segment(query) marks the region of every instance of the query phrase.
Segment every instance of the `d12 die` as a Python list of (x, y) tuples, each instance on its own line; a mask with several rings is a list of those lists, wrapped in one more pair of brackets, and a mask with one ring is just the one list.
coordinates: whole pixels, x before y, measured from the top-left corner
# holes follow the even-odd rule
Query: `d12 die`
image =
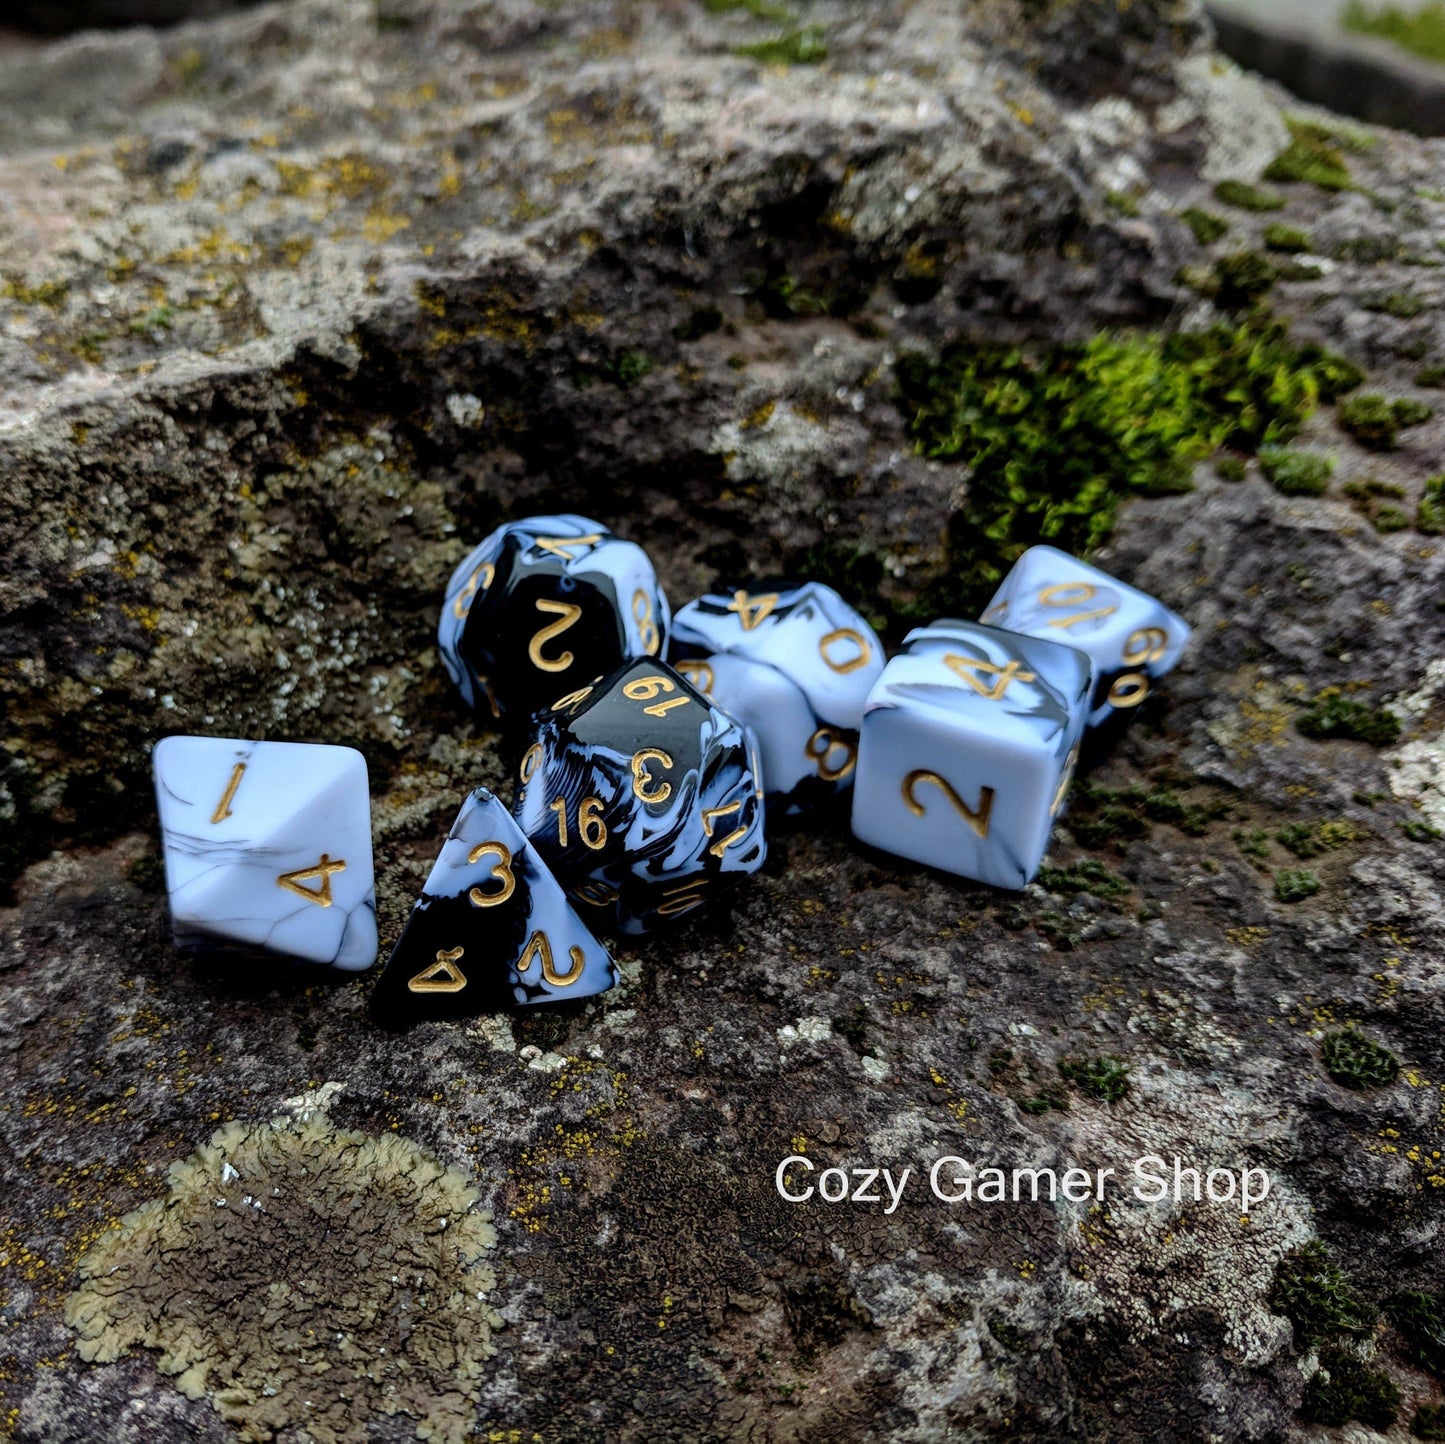
[(488, 536), (454, 571), (446, 591), (438, 631), (439, 648), (450, 675), (469, 705), (488, 716), (528, 718), (560, 695), (634, 657), (661, 654), (669, 619), (668, 606), (650, 561), (640, 547), (619, 538), (595, 521), (576, 515), (540, 516), (504, 525)]
[(376, 960), (377, 940), (367, 767), (360, 753), (347, 747), (173, 735), (156, 744), (153, 762), (170, 907), (177, 943), (200, 950), (259, 950), (352, 971), (369, 968)]
[(713, 705), (669, 666), (648, 659), (629, 662), (608, 677), (555, 701), (519, 766), (522, 784), (513, 811), (525, 833), (573, 898), (589, 906), (587, 914), (634, 935), (689, 913), (761, 866), (766, 857), (760, 775), (751, 740), (740, 723)]
[(1074, 646), (1087, 653), (1096, 667), (1089, 723), (1097, 726), (1117, 710), (1133, 708), (1145, 699), (1153, 683), (1173, 669), (1190, 635), (1190, 625), (1156, 599), (1055, 548), (1036, 545), (1017, 559), (981, 618), (983, 622)]
[(411, 915), (378, 980), (369, 1005), (373, 1020), (389, 1027), (423, 1020), (467, 1017), (512, 1006), (580, 999), (604, 991), (617, 983), (617, 971), (608, 954), (569, 905), (558, 883), (541, 863), (503, 804), (487, 790), (478, 788), (465, 801)]
[(851, 825), (857, 838), (887, 851), (995, 886), (1017, 889), (1029, 882), (1042, 860), (1054, 818), (1061, 810), (1085, 725), (1092, 669), (1088, 656), (1073, 647), (968, 622), (941, 621), (908, 634), (905, 653), (891, 660), (870, 696), (861, 734)]
[(733, 654), (721, 653), (702, 659), (686, 659), (676, 662), (676, 669), (713, 702), (745, 725), (756, 739), (770, 816), (798, 814), (851, 786), (857, 753), (857, 731), (821, 722), (803, 691), (777, 668)]

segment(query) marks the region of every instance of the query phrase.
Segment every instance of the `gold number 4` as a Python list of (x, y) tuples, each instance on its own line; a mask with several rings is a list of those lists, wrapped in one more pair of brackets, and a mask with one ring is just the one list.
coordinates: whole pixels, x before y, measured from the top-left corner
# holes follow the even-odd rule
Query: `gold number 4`
[(435, 963), (429, 965), (410, 979), (407, 985), (410, 991), (418, 993), (430, 992), (453, 993), (463, 990), (468, 984), (468, 980), (455, 963), (464, 955), (465, 947), (459, 946), (449, 950), (437, 950)]
[[(344, 860), (331, 861), (326, 853), (322, 853), (316, 865), (280, 875), (276, 879), (277, 885), (323, 908), (332, 906), (331, 874), (345, 870), (346, 864)], [(306, 880), (320, 878), (320, 888), (316, 890), (300, 885)]]
[(936, 772), (925, 770), (915, 770), (906, 775), (901, 788), (903, 799), (912, 813), (917, 816), (925, 815), (924, 805), (916, 798), (916, 790), (922, 782), (931, 782), (941, 790), (949, 802), (980, 838), (986, 838), (996, 789), (986, 786), (981, 787), (978, 809), (970, 808), (948, 781)]
[(766, 594), (752, 598), (746, 591), (737, 590), (727, 610), (738, 613), (743, 630), (753, 630), (769, 615), (780, 600), (779, 594)]
[[(1021, 670), (1021, 664), (1012, 660), (1001, 667), (987, 660), (947, 652), (943, 658), (944, 664), (979, 694), (990, 700), (1002, 700), (1010, 684), (1016, 680), (1025, 684), (1036, 680), (1036, 674)], [(987, 687), (981, 679), (984, 675), (997, 679)]]

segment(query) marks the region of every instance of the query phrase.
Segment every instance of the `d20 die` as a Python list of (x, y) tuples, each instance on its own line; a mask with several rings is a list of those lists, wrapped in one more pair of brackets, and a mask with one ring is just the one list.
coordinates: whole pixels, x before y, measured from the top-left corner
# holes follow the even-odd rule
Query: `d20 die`
[(1010, 630), (1065, 643), (1088, 653), (1096, 668), (1089, 723), (1097, 726), (1117, 710), (1135, 708), (1148, 694), (1152, 685), (1174, 667), (1192, 631), (1183, 619), (1154, 598), (1055, 548), (1036, 545), (1019, 556), (980, 620)]
[(722, 652), (773, 667), (800, 688), (820, 725), (855, 733), (859, 728), (868, 694), (883, 670), (886, 655), (870, 624), (831, 588), (818, 582), (758, 584), (751, 590), (738, 589), (706, 595), (680, 609), (673, 621), (672, 650), (675, 657), (705, 657)]
[(170, 907), (177, 943), (197, 950), (259, 950), (352, 971), (370, 967), (376, 958), (377, 940), (367, 767), (360, 753), (348, 747), (173, 735), (156, 744), (153, 763)]
[(890, 661), (870, 696), (862, 727), (851, 823), (856, 837), (884, 850), (995, 886), (1020, 889), (1032, 878), (1042, 859), (1054, 818), (1062, 807), (1085, 725), (1092, 669), (1088, 656), (1073, 647), (972, 623), (949, 620), (912, 632), (905, 640), (906, 652)]
[(756, 740), (765, 786), (769, 817), (801, 814), (851, 786), (857, 756), (857, 731), (822, 722), (811, 707), (807, 695), (778, 668), (733, 654), (721, 653), (702, 659), (683, 659), (675, 667), (703, 694), (746, 726)]
[(573, 898), (589, 907), (587, 913), (626, 933), (638, 934), (691, 912), (760, 867), (766, 856), (760, 771), (751, 739), (739, 722), (712, 704), (668, 665), (647, 659), (629, 662), (605, 678), (555, 701), (522, 761), (514, 813), (524, 832)]
[(469, 1017), (507, 1007), (581, 999), (612, 988), (618, 976), (611, 958), (569, 905), (560, 886), (540, 861), (503, 804), (486, 789), (478, 788), (465, 801), (407, 923), (378, 980), (369, 1005), (373, 1020), (386, 1026), (404, 1026), (420, 1020)]
[(615, 668), (628, 658), (661, 654), (669, 619), (668, 605), (649, 559), (639, 546), (620, 539), (598, 522), (577, 515), (538, 516), (505, 525), (490, 534), (455, 570), (447, 586), (438, 629), (439, 649), (450, 675), (468, 704), (485, 716), (526, 719), (564, 693)]

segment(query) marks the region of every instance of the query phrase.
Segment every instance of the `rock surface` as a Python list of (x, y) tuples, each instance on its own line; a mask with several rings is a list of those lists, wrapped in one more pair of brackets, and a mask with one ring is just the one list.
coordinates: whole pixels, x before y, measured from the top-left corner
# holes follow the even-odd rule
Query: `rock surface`
[[(1014, 897), (931, 875), (852, 845), (841, 815), (777, 838), (767, 871), (724, 913), (618, 951), (624, 985), (577, 1013), (379, 1034), (363, 1021), (367, 982), (197, 968), (171, 948), (157, 869), (147, 750), (168, 730), (353, 743), (372, 764), (381, 934), (393, 939), (466, 790), (510, 785), (497, 739), (461, 715), (432, 644), (447, 569), (499, 518), (542, 509), (590, 513), (648, 547), (675, 601), (731, 568), (766, 575), (823, 555), (855, 566), (889, 627), (941, 575), (969, 472), (916, 454), (894, 395), (895, 358), (960, 336), (1057, 344), (1109, 327), (1205, 325), (1215, 309), (1189, 278), (1280, 224), (1309, 230), (1320, 264), (1277, 262), (1273, 311), (1369, 370), (1368, 389), (1430, 400), (1411, 380), (1441, 349), (1445, 147), (1399, 135), (1355, 136), (1348, 189), (1283, 184), (1279, 212), (1224, 211), (1215, 181), (1254, 181), (1288, 140), (1288, 104), (1213, 56), (1198, 8), (1181, 0), (808, 5), (784, 21), (769, 6), (588, 0), (299, 0), (169, 32), (79, 36), (0, 67), (0, 692), (5, 708), (0, 855), (14, 890), (0, 916), (0, 1147), (7, 1197), (0, 1243), (0, 1431), (28, 1441), (235, 1438), (413, 1438), (583, 1439), (1307, 1438), (1317, 1344), (1269, 1304), (1280, 1258), (1319, 1237), (1363, 1300), (1442, 1288), (1445, 802), (1444, 548), (1410, 523), (1445, 432), (1434, 416), (1372, 453), (1322, 408), (1304, 438), (1340, 458), (1329, 493), (1298, 497), (1200, 465), (1191, 493), (1133, 502), (1099, 561), (1183, 613), (1197, 630), (1181, 669), (1126, 733), (1097, 748), (1041, 883)], [(195, 1207), (212, 1137), (324, 1113), (314, 1139), (386, 1136), (466, 1178), (496, 1219), (493, 1358), (447, 1336), (468, 1313), (398, 1268), (375, 1297), (314, 1271), (289, 1201), (229, 1296), (249, 1351), (200, 1384), (177, 1356), (119, 1344), (161, 1339), (142, 1257), (125, 1338), (77, 1338), (64, 1309), (96, 1240), (146, 1239), (147, 1204)], [(1147, 1152), (1272, 1173), (1274, 1193), (1248, 1217), (1210, 1202), (942, 1205), (917, 1175), (943, 1153), (1008, 1167), (1115, 1167)], [(453, 1345), (466, 1382), (431, 1414), (413, 1386), (363, 1416), (346, 1408), (357, 1353), (414, 1320), (434, 1361)], [(787, 1155), (916, 1170), (902, 1206), (783, 1203), (773, 1171)], [(235, 1235), (180, 1221), (207, 1291), (175, 1298), (171, 1330), (209, 1341)], [(1348, 1344), (1403, 1391), (1402, 1423), (1441, 1394), (1388, 1316)], [(1400, 718), (1398, 739), (1307, 738), (1293, 724), (1324, 688)], [(1351, 1023), (1404, 1061), (1386, 1086), (1346, 1089), (1324, 1070), (1321, 1040)], [(413, 1215), (359, 1186), (357, 1258), (405, 1256)], [(317, 1343), (267, 1332), (277, 1299), (309, 1299)], [(360, 1310), (380, 1324), (330, 1369), (327, 1340)], [(1202, 246), (1179, 217), (1190, 205), (1226, 214), (1229, 235)], [(317, 1227), (343, 1229), (348, 1193), (330, 1190)], [(1123, 1096), (1088, 1061), (1127, 1063)]]

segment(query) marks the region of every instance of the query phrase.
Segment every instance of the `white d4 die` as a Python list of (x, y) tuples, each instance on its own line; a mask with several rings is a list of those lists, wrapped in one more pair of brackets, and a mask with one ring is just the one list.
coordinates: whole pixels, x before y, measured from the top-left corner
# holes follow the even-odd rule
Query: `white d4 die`
[(1154, 598), (1051, 546), (1035, 546), (1020, 555), (979, 620), (991, 625), (1067, 644), (1088, 653), (1096, 668), (1088, 725), (1099, 725), (1117, 710), (1133, 708), (1145, 699), (1154, 683), (1175, 666), (1192, 630), (1181, 617)]
[(852, 829), (858, 838), (883, 850), (994, 886), (1019, 890), (1029, 882), (1042, 860), (1054, 819), (1061, 811), (1085, 726), (1092, 669), (1088, 656), (1071, 646), (965, 621), (941, 620), (907, 635), (904, 653), (891, 660), (870, 695), (862, 727), (853, 800)]
[(680, 609), (673, 620), (672, 643), (676, 666), (696, 687), (751, 730), (758, 743), (770, 814), (798, 813), (851, 785), (856, 758), (857, 734), (870, 690), (882, 673), (886, 659), (881, 642), (868, 622), (833, 589), (818, 582), (761, 584), (757, 590), (710, 593)]
[(172, 736), (156, 745), (153, 762), (170, 907), (177, 944), (199, 950), (258, 950), (349, 971), (365, 970), (376, 961), (377, 937), (368, 775), (362, 754), (344, 746)]

